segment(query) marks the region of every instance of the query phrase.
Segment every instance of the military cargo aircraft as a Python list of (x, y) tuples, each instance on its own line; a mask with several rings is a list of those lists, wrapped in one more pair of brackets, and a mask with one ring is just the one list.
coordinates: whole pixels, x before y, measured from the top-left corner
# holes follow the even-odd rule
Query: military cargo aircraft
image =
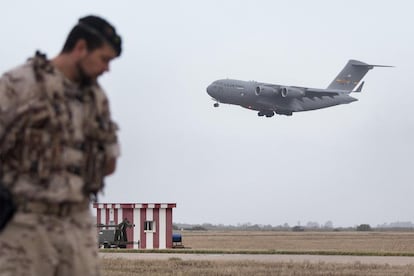
[(215, 81), (207, 87), (207, 92), (216, 102), (213, 107), (218, 107), (220, 103), (238, 105), (245, 108), (258, 111), (258, 116), (262, 116), (271, 117), (275, 114), (285, 115), (289, 116), (296, 112), (314, 110), (357, 101), (357, 99), (350, 96), (351, 92), (361, 92), (364, 84), (361, 80), (369, 70), (375, 67), (394, 67), (385, 65), (372, 65), (356, 60), (349, 60), (343, 69), (326, 89), (322, 89), (264, 83), (253, 81), (246, 81), (230, 79), (223, 79)]

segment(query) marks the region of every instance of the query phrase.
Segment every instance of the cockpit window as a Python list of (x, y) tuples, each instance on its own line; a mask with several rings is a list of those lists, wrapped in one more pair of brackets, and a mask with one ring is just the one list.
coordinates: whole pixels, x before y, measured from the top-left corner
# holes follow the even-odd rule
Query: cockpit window
[(235, 88), (239, 90), (244, 90), (245, 88), (243, 86), (239, 85), (226, 82), (215, 82), (216, 85), (219, 85), (224, 87)]

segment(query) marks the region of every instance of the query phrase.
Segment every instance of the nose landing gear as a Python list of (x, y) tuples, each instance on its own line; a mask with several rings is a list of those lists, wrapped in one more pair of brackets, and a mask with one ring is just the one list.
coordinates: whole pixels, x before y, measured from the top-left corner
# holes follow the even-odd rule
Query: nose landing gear
[(219, 107), (219, 103), (217, 102), (212, 105), (216, 108)]

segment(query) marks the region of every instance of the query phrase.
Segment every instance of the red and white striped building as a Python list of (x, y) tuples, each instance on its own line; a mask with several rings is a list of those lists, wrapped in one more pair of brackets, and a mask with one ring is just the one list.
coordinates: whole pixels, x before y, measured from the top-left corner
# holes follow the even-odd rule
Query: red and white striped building
[(127, 228), (127, 236), (129, 241), (140, 242), (126, 247), (130, 248), (142, 248), (151, 249), (155, 248), (159, 249), (172, 248), (173, 243), (172, 240), (173, 227), (172, 216), (172, 209), (176, 207), (176, 203), (130, 203), (126, 204), (104, 203), (96, 203), (92, 206), (97, 209), (97, 224), (102, 224), (109, 225), (118, 224), (122, 222), (124, 218), (127, 218), (130, 223), (135, 225), (135, 227)]

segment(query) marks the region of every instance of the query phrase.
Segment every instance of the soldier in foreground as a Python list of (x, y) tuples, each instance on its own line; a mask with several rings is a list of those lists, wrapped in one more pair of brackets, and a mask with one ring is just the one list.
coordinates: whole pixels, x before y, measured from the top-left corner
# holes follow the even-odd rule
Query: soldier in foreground
[(97, 82), (98, 77), (109, 70), (109, 63), (121, 54), (121, 39), (117, 34), (115, 28), (102, 18), (95, 16), (88, 16), (80, 19), (77, 25), (71, 30), (60, 54), (51, 60), (47, 59), (45, 55), (38, 52), (23, 65), (7, 72), (0, 78), (0, 228), (0, 275), (33, 276), (99, 275), (96, 233), (96, 229), (89, 210), (89, 203), (103, 187), (103, 178), (115, 171), (115, 161), (119, 154), (119, 149), (116, 132), (118, 127), (111, 119), (107, 97)]

